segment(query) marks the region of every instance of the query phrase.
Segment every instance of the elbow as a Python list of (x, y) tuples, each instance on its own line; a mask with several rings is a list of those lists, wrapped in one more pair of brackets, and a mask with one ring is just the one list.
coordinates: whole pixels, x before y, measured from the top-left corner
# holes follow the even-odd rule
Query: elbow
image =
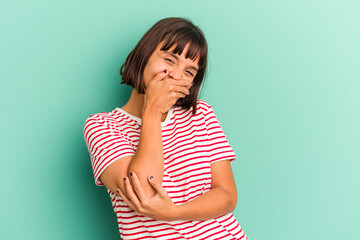
[(161, 174), (157, 174), (156, 170), (151, 171), (151, 169), (145, 169), (134, 166), (128, 168), (128, 170), (127, 174), (133, 187), (134, 181), (134, 179), (131, 173), (134, 173), (138, 180), (145, 194), (148, 198), (152, 198), (156, 195), (156, 191), (155, 190), (149, 182), (147, 178), (151, 175), (158, 179), (157, 180), (161, 182), (163, 181), (163, 177)]
[(237, 194), (236, 192), (234, 193), (228, 193), (228, 205), (227, 203), (228, 209), (228, 213), (232, 213), (235, 209), (237, 204)]
[(142, 180), (143, 177), (146, 172), (142, 169), (140, 165), (136, 165), (132, 164), (128, 167), (127, 175), (129, 179), (132, 179), (132, 173), (135, 173), (136, 175), (139, 179), (140, 180)]
[(163, 180), (163, 169), (160, 169), (155, 166), (156, 167), (150, 166), (152, 167), (145, 167), (141, 164), (131, 164), (128, 168), (127, 172), (127, 176), (131, 179), (131, 172), (134, 172), (138, 177), (140, 182), (146, 182), (147, 184), (147, 179), (151, 174), (154, 178), (155, 177), (160, 181), (162, 182)]

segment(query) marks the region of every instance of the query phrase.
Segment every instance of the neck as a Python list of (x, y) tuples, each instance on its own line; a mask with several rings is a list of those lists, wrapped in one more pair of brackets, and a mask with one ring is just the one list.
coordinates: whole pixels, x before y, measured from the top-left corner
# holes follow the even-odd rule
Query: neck
[(142, 118), (142, 111), (144, 103), (144, 94), (140, 94), (134, 89), (133, 89), (130, 97), (126, 104), (122, 107), (121, 108), (125, 111), (137, 117)]
[[(121, 108), (125, 111), (132, 115), (137, 117), (141, 119), (142, 117), (142, 111), (144, 103), (144, 100), (145, 94), (140, 94), (134, 89), (133, 88), (132, 93), (127, 103), (123, 106)], [(164, 121), (167, 115), (167, 113), (166, 113), (162, 115), (162, 117), (161, 121)]]

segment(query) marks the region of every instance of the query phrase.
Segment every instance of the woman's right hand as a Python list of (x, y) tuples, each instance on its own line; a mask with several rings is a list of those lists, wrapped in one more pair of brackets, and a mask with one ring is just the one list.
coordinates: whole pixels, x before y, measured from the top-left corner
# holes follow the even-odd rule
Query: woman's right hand
[(168, 70), (165, 70), (156, 74), (154, 78), (150, 80), (145, 92), (144, 101), (144, 109), (149, 106), (156, 111), (162, 114), (166, 113), (176, 102), (180, 98), (184, 97), (189, 94), (189, 90), (193, 83), (189, 80), (176, 80), (167, 77), (168, 75)]

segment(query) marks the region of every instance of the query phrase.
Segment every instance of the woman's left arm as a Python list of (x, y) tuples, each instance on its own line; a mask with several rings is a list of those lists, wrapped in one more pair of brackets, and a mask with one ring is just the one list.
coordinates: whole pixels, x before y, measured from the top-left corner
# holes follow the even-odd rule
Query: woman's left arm
[(163, 187), (160, 182), (155, 179), (149, 181), (156, 191), (158, 193), (152, 198), (147, 198), (135, 174), (133, 175), (134, 191), (131, 186), (127, 179), (125, 185), (127, 192), (125, 196), (120, 190), (119, 194), (132, 209), (141, 215), (151, 217), (155, 219), (171, 221), (176, 220), (206, 220), (215, 218), (225, 214), (230, 213), (234, 210), (237, 202), (237, 192), (230, 162), (229, 160), (223, 160), (211, 164), (211, 176), (212, 174), (211, 190), (192, 200), (183, 204), (177, 205), (174, 204)]
[(225, 214), (233, 212), (237, 203), (237, 192), (235, 183), (230, 162), (229, 160), (223, 160), (211, 164), (211, 172), (212, 176), (211, 181), (211, 190), (196, 198), (195, 199), (180, 205), (175, 206), (174, 216), (174, 220), (206, 220), (215, 218)]

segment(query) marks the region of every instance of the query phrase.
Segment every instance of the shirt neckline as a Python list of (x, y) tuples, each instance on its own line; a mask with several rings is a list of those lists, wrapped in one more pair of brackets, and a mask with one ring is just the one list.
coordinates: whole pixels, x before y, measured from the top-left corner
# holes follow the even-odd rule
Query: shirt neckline
[[(122, 113), (132, 119), (139, 123), (141, 126), (142, 120), (142, 119), (133, 115), (132, 115), (121, 108), (117, 107), (116, 106), (116, 110)], [(167, 115), (164, 121), (162, 123), (161, 121), (161, 126), (165, 126), (169, 123), (171, 118), (173, 115), (173, 110), (174, 106), (172, 106), (168, 111)]]

